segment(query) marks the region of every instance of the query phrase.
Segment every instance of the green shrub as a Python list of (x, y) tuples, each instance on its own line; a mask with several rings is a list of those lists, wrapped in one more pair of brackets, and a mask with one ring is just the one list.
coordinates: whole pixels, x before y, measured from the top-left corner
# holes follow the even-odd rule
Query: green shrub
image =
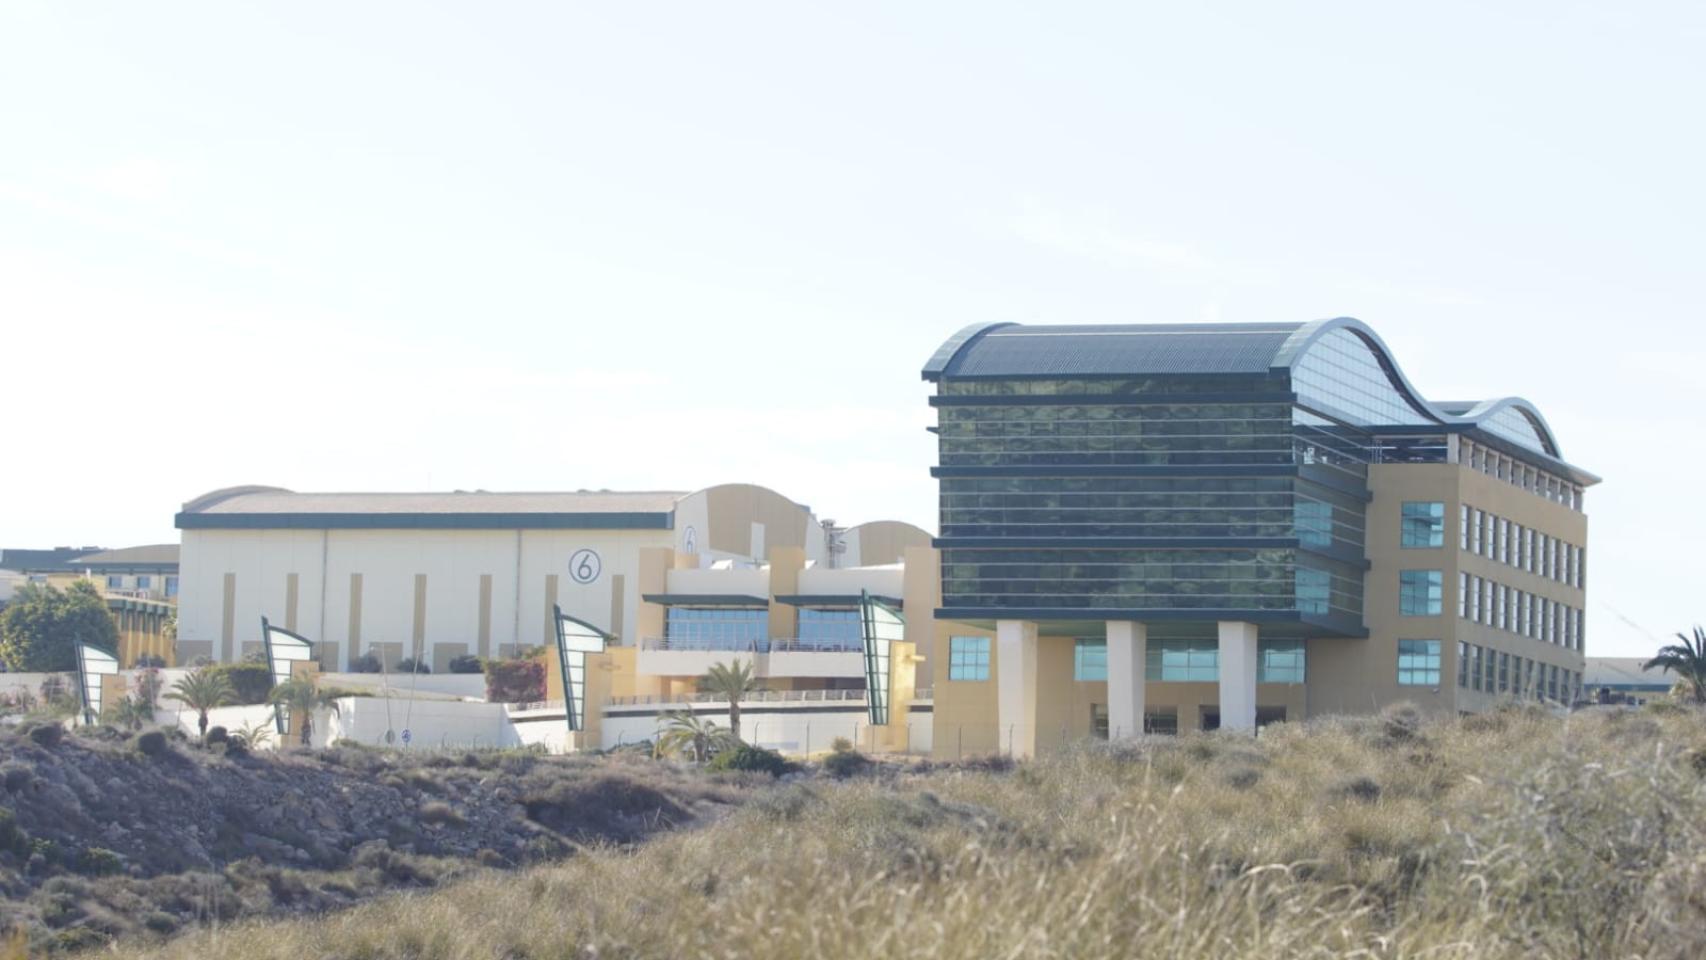
[(27, 765), (13, 761), (0, 766), (0, 782), (9, 793), (18, 793), (30, 785), (34, 778), (34, 773)]
[(56, 722), (47, 722), (35, 726), (30, 729), (28, 735), (32, 741), (39, 746), (50, 748), (57, 746), (64, 739), (65, 731), (64, 727)]
[(121, 873), (124, 868), (123, 860), (117, 853), (102, 847), (89, 847), (80, 852), (75, 865), (78, 872), (88, 875), (100, 876)]
[(356, 673), (380, 673), (382, 669), (382, 663), (374, 653), (366, 653), (353, 658), (350, 662), (349, 672)]
[(139, 752), (148, 757), (159, 757), (169, 752), (169, 747), (166, 735), (160, 730), (151, 730), (139, 734), (134, 738), (134, 743)]
[(432, 672), (430, 665), (424, 659), (418, 660), (412, 657), (400, 660), (396, 666), (396, 672), (404, 674), (428, 674)]
[(859, 774), (867, 769), (871, 762), (866, 756), (851, 749), (837, 750), (823, 759), (822, 765), (825, 772), (839, 779)]
[(854, 744), (849, 738), (838, 736), (833, 739), (831, 743), (831, 750), (835, 753), (847, 753), (854, 750)]
[(466, 654), (454, 657), (449, 661), (448, 671), (453, 674), (478, 674), (483, 672), (483, 664), (479, 656)]
[(266, 664), (248, 663), (218, 664), (206, 669), (212, 674), (223, 675), (234, 694), (232, 702), (239, 705), (249, 705), (265, 703), (273, 684), (273, 679), (270, 668)]
[(544, 664), (536, 660), (487, 660), (484, 665), (488, 702), (520, 703), (545, 700), (546, 684)]
[(226, 727), (219, 725), (214, 725), (209, 728), (206, 733), (205, 742), (209, 745), (226, 743), (229, 739), (229, 733)]
[(457, 827), (464, 826), (467, 821), (459, 814), (449, 804), (435, 801), (423, 804), (419, 810), (418, 819), (425, 824)]
[(775, 751), (743, 743), (730, 749), (724, 750), (713, 757), (708, 766), (713, 770), (732, 770), (768, 773), (776, 777), (790, 771), (791, 765)]
[(22, 829), (17, 826), (14, 812), (10, 808), (0, 807), (0, 849), (20, 857), (27, 857), (31, 852), (30, 840)]

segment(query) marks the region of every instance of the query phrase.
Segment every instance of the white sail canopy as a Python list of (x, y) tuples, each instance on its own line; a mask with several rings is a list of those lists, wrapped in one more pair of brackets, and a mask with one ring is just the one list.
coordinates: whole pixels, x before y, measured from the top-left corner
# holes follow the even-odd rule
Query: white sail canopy
[(103, 711), (103, 677), (119, 674), (119, 662), (115, 654), (104, 649), (87, 643), (79, 642), (77, 647), (78, 676), (85, 723), (92, 724), (97, 722)]
[(904, 619), (898, 611), (864, 592), (861, 597), (861, 626), (865, 671), (868, 722), (874, 725), (886, 725), (889, 721), (889, 708), (891, 684), (891, 644), (904, 640)]
[(561, 608), (555, 607), (559, 659), (564, 690), (566, 719), (569, 731), (585, 730), (585, 693), (588, 655), (604, 652), (610, 637), (598, 628), (562, 613)]

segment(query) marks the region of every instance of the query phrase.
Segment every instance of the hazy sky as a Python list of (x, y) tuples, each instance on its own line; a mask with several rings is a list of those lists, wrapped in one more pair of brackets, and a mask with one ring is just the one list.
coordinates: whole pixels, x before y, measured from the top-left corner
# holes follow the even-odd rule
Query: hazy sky
[(1570, 460), (1607, 478), (1590, 496), (1589, 652), (1634, 655), (1705, 615), (1701, 296), (1706, 238), (1706, 6), (1685, 3), (1141, 4), (462, 3), (86, 4), (0, 0), (0, 375), (10, 431), (0, 471), (0, 545), (20, 547), (165, 541), (179, 503), (218, 486), (257, 482), (304, 490), (691, 488), (729, 480), (765, 483), (845, 523), (894, 516), (934, 528), (931, 418), (918, 368), (943, 338), (969, 322), (1296, 321), (1351, 314), (1375, 326), (1424, 393), (1445, 400), (1518, 393), (1540, 405)]

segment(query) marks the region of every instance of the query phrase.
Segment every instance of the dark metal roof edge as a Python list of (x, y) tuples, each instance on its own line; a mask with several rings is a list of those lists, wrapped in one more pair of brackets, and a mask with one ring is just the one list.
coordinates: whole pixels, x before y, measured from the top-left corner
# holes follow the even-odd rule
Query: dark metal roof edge
[(1012, 322), (983, 322), (966, 326), (958, 331), (942, 344), (927, 361), (921, 372), (921, 378), (927, 381), (937, 381), (943, 376), (947, 368), (958, 355), (961, 350), (991, 330), (1018, 325)]
[(181, 513), (175, 516), (174, 523), (177, 529), (602, 529), (674, 529), (674, 512), (543, 513), (193, 513)]
[(668, 606), (722, 606), (745, 607), (769, 607), (769, 599), (752, 595), (730, 594), (666, 594), (641, 594), (644, 602)]
[[(837, 606), (858, 607), (862, 599), (860, 594), (779, 594), (774, 597), (777, 602), (798, 607)], [(900, 608), (904, 602), (901, 598), (880, 594), (869, 594), (872, 598), (893, 607)]]

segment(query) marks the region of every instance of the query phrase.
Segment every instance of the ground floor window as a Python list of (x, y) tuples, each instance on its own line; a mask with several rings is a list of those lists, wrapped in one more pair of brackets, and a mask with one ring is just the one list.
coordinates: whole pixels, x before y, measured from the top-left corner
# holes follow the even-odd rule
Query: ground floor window
[(1081, 639), (1075, 640), (1074, 657), (1074, 680), (1081, 682), (1106, 681), (1108, 678), (1107, 665), (1107, 646), (1105, 641), (1097, 639)]
[(1440, 682), (1440, 640), (1398, 640), (1397, 681), (1399, 685), (1411, 685), (1437, 687)]
[(986, 637), (950, 637), (948, 680), (954, 681), (985, 681), (989, 680), (990, 640)]
[(1090, 730), (1093, 737), (1104, 740), (1109, 738), (1109, 712), (1107, 704), (1090, 704)]
[(1176, 707), (1145, 712), (1144, 719), (1145, 732), (1151, 734), (1174, 735), (1178, 734), (1178, 715)]

